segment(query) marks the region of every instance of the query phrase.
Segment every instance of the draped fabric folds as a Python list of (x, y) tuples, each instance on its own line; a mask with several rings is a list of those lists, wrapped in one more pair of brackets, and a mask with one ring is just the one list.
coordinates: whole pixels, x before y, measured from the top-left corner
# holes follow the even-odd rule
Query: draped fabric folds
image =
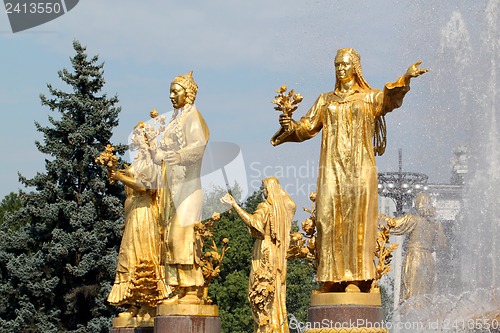
[[(155, 156), (155, 162), (162, 165), (162, 183), (159, 189), (160, 219), (165, 228), (165, 253), (166, 281), (168, 285), (185, 287), (194, 286), (202, 286), (204, 281), (201, 269), (198, 264), (201, 250), (199, 245), (195, 243), (196, 239), (194, 231), (194, 224), (201, 220), (202, 213), (203, 195), (200, 176), (203, 156), (209, 137), (209, 130), (203, 118), (194, 105), (187, 105), (171, 120), (164, 133)], [(170, 165), (165, 162), (166, 154), (171, 151), (178, 153), (181, 160), (179, 165)]]
[[(383, 91), (366, 87), (354, 90), (346, 96), (330, 92), (321, 94), (305, 116), (297, 122), (293, 121), (288, 131), (283, 128), (275, 134), (271, 141), (274, 146), (287, 142), (299, 142), (312, 138), (322, 130), (322, 135), (316, 200), (317, 218), (317, 247), (318, 259), (317, 282), (335, 282), (369, 280), (375, 277), (374, 255), (377, 231), (378, 197), (377, 170), (375, 160), (375, 149), (379, 153), (383, 152), (385, 137), (385, 123), (381, 117), (401, 105), (405, 95), (409, 90), (409, 84), (402, 77), (394, 83), (387, 84)], [(374, 148), (374, 135), (379, 146)]]
[[(127, 198), (125, 202), (125, 225), (119, 252), (115, 280), (113, 287), (108, 297), (108, 302), (114, 305), (137, 305), (146, 304), (154, 306), (156, 301), (167, 297), (171, 289), (165, 283), (164, 267), (161, 263), (161, 241), (160, 237), (161, 229), (158, 218), (158, 207), (156, 201), (156, 193), (155, 189), (157, 182), (158, 173), (155, 167), (151, 162), (144, 159), (135, 160), (127, 171), (128, 175), (134, 178), (137, 184), (145, 188), (141, 191), (126, 187)], [(154, 299), (143, 293), (144, 287), (152, 288)], [(143, 286), (144, 282), (136, 282), (141, 279), (148, 282), (148, 286)]]

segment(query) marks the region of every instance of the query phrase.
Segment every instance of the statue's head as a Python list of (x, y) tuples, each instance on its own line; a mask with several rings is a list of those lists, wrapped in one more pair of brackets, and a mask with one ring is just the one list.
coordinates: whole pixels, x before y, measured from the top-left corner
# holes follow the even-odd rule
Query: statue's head
[(172, 82), (170, 88), (170, 98), (175, 109), (181, 108), (188, 104), (193, 105), (198, 91), (198, 87), (194, 80), (192, 76), (193, 71), (190, 71), (188, 74), (176, 76)]
[(264, 195), (266, 198), (271, 194), (272, 194), (276, 193), (279, 188), (280, 190), (280, 184), (278, 179), (274, 177), (268, 177), (270, 178), (266, 178), (262, 181), (264, 189), (263, 188), (264, 194)]
[(360, 55), (352, 48), (343, 48), (338, 50), (336, 56), (334, 60), (334, 64), (336, 73), (336, 89), (340, 81), (345, 80), (350, 80), (354, 77), (359, 87), (365, 89), (370, 87), (363, 77), (361, 65), (360, 60)]
[(131, 151), (140, 150), (147, 150), (150, 144), (156, 137), (156, 133), (155, 129), (151, 124), (141, 121), (140, 121), (134, 126), (134, 130), (130, 141), (129, 148)]
[(422, 216), (434, 216), (435, 214), (435, 209), (432, 204), (430, 200), (430, 198), (428, 194), (424, 192), (421, 192), (415, 196), (415, 200), (414, 201), (415, 205), (415, 209), (416, 209), (418, 214)]
[(145, 122), (143, 121), (139, 121), (134, 127), (134, 129), (140, 128), (144, 128)]

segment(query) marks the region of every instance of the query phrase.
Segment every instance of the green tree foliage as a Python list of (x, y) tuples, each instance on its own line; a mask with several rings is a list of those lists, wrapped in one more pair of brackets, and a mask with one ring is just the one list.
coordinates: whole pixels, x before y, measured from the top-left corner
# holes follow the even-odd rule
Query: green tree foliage
[[(230, 248), (224, 259), (222, 270), (219, 278), (214, 280), (209, 291), (211, 297), (218, 306), (222, 324), (222, 331), (226, 333), (253, 333), (254, 325), (248, 298), (248, 279), (250, 271), (254, 239), (250, 235), (244, 223), (235, 211), (231, 210), (221, 214), (221, 218), (215, 229), (216, 241), (221, 248), (223, 238), (228, 238)], [(298, 260), (288, 261), (287, 280), (287, 309), (289, 314), (293, 314), (297, 319), (303, 322), (307, 320), (307, 312), (311, 292), (315, 287), (313, 280), (313, 270), (305, 262)], [(207, 210), (222, 212), (226, 207), (219, 204), (219, 200), (227, 191), (223, 189), (216, 189), (207, 197), (205, 206)], [(254, 192), (241, 206), (249, 213), (253, 213), (259, 203), (263, 201), (262, 190)], [(231, 191), (236, 199), (241, 191), (236, 185)]]
[[(249, 303), (247, 299), (248, 289), (248, 278), (250, 270), (253, 244), (253, 240), (245, 225), (238, 215), (233, 210), (225, 211), (228, 208), (220, 203), (220, 198), (227, 193), (227, 190), (220, 188), (216, 188), (206, 197), (204, 208), (211, 212), (222, 212), (221, 219), (217, 222), (214, 233), (218, 247), (222, 248), (222, 239), (228, 238), (230, 248), (226, 254), (220, 276), (210, 285), (209, 294), (214, 302), (219, 308), (219, 313), (222, 324), (222, 331), (228, 333), (240, 333), (253, 332), (253, 321)], [(231, 190), (234, 197), (238, 198), (241, 191), (236, 184)], [(244, 204), (243, 207), (251, 212), (257, 207), (250, 207)]]
[[(310, 298), (312, 291), (318, 288), (317, 284), (314, 280), (314, 270), (304, 259), (296, 259), (292, 260), (288, 260), (287, 275), (287, 311), (289, 316), (290, 332), (299, 332), (293, 328), (298, 325), (292, 325), (291, 321), (297, 321), (305, 324), (307, 321), (308, 309), (310, 305)], [(293, 226), (293, 231), (298, 231), (299, 229), (298, 224), (295, 222)]]
[(5, 219), (8, 218), (7, 214), (11, 214), (21, 208), (21, 200), (17, 194), (13, 192), (12, 192), (3, 198), (1, 203), (0, 204), (0, 225), (2, 225)]
[[(106, 172), (94, 160), (110, 141), (113, 128), (118, 125), (118, 115), (121, 109), (116, 106), (119, 98), (100, 93), (104, 85), (103, 64), (98, 64), (98, 56), (88, 58), (85, 48), (76, 40), (73, 44), (76, 55), (71, 58), (72, 70), (64, 69), (58, 72), (59, 78), (73, 89), (68, 93), (47, 85), (51, 96), (40, 95), (42, 104), (57, 114), (48, 118), (51, 125), (45, 126), (35, 123), (37, 130), (43, 134), (43, 142), (35, 142), (38, 150), (49, 156), (45, 161), (45, 172), (39, 172), (32, 180), (19, 176), (22, 184), (35, 189), (28, 193), (21, 192), (22, 207), (9, 217), (0, 227), (0, 332), (109, 332), (111, 320), (115, 310), (107, 304), (106, 299), (114, 279), (117, 251), (120, 240), (120, 226), (123, 222), (123, 188), (108, 184)], [(16, 231), (12, 232), (12, 225), (18, 224), (20, 220), (26, 221)], [(126, 146), (117, 145), (117, 151), (122, 154)]]

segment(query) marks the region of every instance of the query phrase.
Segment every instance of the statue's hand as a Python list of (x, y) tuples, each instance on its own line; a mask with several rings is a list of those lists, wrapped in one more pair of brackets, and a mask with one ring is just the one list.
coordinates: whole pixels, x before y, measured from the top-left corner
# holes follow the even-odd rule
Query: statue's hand
[(166, 160), (169, 165), (179, 165), (181, 162), (181, 158), (179, 153), (172, 152), (168, 152), (166, 156)]
[(279, 122), (282, 127), (285, 131), (289, 131), (291, 128), (292, 118), (286, 114), (282, 113), (279, 118)]
[(378, 215), (379, 225), (379, 227), (387, 227), (390, 229), (395, 227), (397, 223), (397, 220), (386, 215), (381, 213), (381, 214)]
[(117, 181), (121, 181), (124, 175), (124, 171), (122, 170), (111, 170), (109, 173), (109, 178), (114, 180)]
[(233, 205), (235, 202), (235, 201), (231, 194), (228, 193), (220, 199), (221, 202), (225, 204), (227, 204), (233, 206)]
[(419, 61), (409, 67), (406, 73), (407, 76), (414, 78), (419, 76), (429, 71), (427, 70), (429, 69), (422, 69), (418, 67), (422, 62), (423, 61)]
[(384, 225), (388, 225), (391, 219), (391, 218), (386, 215), (382, 213), (381, 212), (378, 216), (378, 221), (379, 225), (384, 226)]

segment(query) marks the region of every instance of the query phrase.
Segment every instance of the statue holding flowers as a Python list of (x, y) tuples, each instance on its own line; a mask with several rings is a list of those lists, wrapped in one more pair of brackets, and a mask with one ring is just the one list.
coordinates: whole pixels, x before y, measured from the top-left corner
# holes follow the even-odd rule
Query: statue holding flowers
[(270, 139), (273, 146), (288, 142), (300, 142), (310, 139), (322, 131), (316, 205), (317, 249), (317, 260), (318, 265), (316, 279), (321, 285), (318, 292), (369, 291), (376, 275), (374, 256), (377, 235), (378, 193), (377, 170), (374, 156), (384, 154), (386, 141), (385, 115), (402, 105), (403, 99), (410, 88), (410, 80), (426, 73), (428, 69), (419, 69), (420, 61), (408, 68), (405, 74), (398, 78), (395, 82), (386, 84), (383, 90), (374, 89), (365, 80), (362, 72), (359, 54), (352, 48), (339, 49), (334, 60), (336, 79), (334, 90), (320, 95), (308, 112), (298, 121), (293, 120), (289, 113), (280, 114), (280, 130)]
[(108, 169), (110, 181), (119, 181), (124, 184), (127, 196), (125, 203), (125, 224), (117, 262), (115, 281), (107, 301), (114, 305), (127, 308), (124, 312), (119, 314), (119, 318), (127, 319), (150, 320), (155, 316), (155, 306), (169, 295), (170, 289), (165, 283), (164, 266), (162, 262), (161, 240), (162, 228), (159, 222), (158, 207), (156, 199), (158, 180), (160, 169), (152, 161), (150, 151), (151, 144), (154, 142), (156, 133), (152, 126), (140, 121), (134, 128), (130, 149), (138, 153), (130, 166), (123, 170), (116, 170), (117, 159), (112, 152), (112, 147), (108, 145), (105, 151), (96, 159), (97, 163), (105, 165)]

